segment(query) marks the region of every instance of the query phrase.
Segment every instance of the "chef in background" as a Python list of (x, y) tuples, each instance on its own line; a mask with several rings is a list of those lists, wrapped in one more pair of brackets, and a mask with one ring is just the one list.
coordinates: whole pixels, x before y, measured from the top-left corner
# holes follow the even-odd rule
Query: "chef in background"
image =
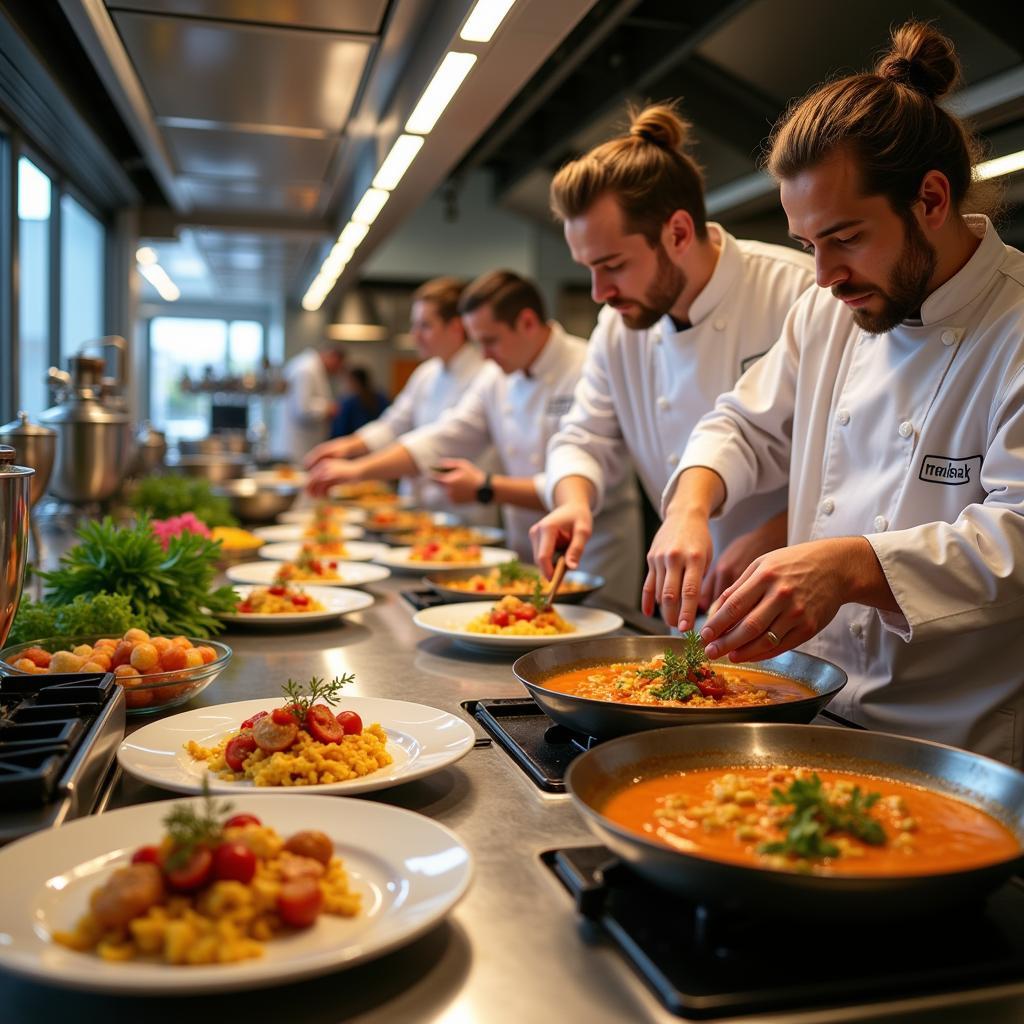
[(301, 463), (310, 449), (324, 441), (329, 435), (330, 422), (338, 409), (331, 381), (343, 371), (346, 359), (344, 350), (337, 345), (326, 343), (317, 348), (306, 348), (286, 363), (282, 373), (286, 388), (283, 423), (283, 453), (291, 461), (297, 464)]
[(954, 744), (1021, 766), (1024, 762), (1024, 671), (1020, 642), (1024, 589), (1024, 254), (1005, 245), (986, 216), (964, 212), (980, 207), (971, 172), (980, 150), (961, 122), (939, 103), (960, 77), (953, 42), (929, 25), (910, 23), (893, 32), (892, 48), (872, 72), (830, 81), (795, 105), (773, 131), (767, 169), (779, 180), (791, 235), (815, 255), (818, 284), (793, 308), (778, 342), (700, 422), (664, 495), (664, 524), (651, 547), (644, 606), (659, 602), (668, 619), (683, 629), (695, 621), (695, 593), (712, 555), (708, 521), (739, 503), (789, 484), (789, 545), (758, 558), (725, 594), (702, 630), (709, 655), (740, 661), (767, 658), (796, 647), (842, 666), (850, 680), (830, 706), (863, 726)]
[[(689, 128), (670, 105), (658, 105), (633, 113), (628, 134), (604, 143), (561, 169), (551, 185), (551, 201), (575, 261), (591, 269), (593, 300), (605, 304), (592, 335), (573, 405), (549, 445), (546, 466), (547, 499), (552, 510), (532, 531), (537, 564), (548, 573), (556, 547), (568, 545), (568, 565), (575, 567), (594, 531), (593, 516), (633, 464), (655, 509), (696, 422), (776, 340), (790, 306), (813, 282), (812, 261), (794, 249), (735, 238), (718, 225), (707, 221), (701, 171), (687, 151)], [(715, 525), (715, 563), (704, 581), (704, 605), (736, 578), (757, 555), (785, 543), (785, 490), (780, 489), (738, 506)]]
[[(567, 334), (558, 322), (547, 320), (541, 294), (534, 283), (508, 270), (497, 270), (478, 277), (463, 292), (458, 307), (470, 338), (480, 346), (488, 361), (453, 411), (440, 421), (412, 430), (384, 449), (336, 468), (335, 481), (390, 479), (431, 472), (460, 511), (468, 502), (501, 505), (509, 546), (525, 561), (533, 561), (528, 529), (543, 514), (545, 485), (543, 470), (546, 446), (570, 404), (586, 355), (586, 341)], [(623, 475), (596, 518), (593, 536), (580, 562), (582, 569), (605, 577), (611, 593), (638, 594), (642, 562), (641, 524), (638, 497), (631, 473)], [(492, 444), (498, 453), (499, 473), (490, 473), (475, 462)]]
[[(458, 302), (465, 283), (451, 276), (429, 280), (413, 293), (411, 332), (423, 361), (413, 372), (403, 389), (381, 416), (347, 436), (316, 445), (306, 456), (305, 463), (310, 470), (309, 489), (314, 494), (325, 494), (329, 487), (347, 478), (344, 460), (357, 458), (386, 447), (410, 430), (436, 421), (456, 404), (483, 367), (484, 358), (479, 349), (469, 342), (458, 312)], [(449, 503), (444, 489), (427, 478), (420, 477), (404, 481), (403, 492), (411, 496), (418, 506), (436, 509), (449, 509)], [(493, 509), (469, 510), (464, 518), (478, 524), (492, 524), (497, 521)], [(484, 464), (494, 469), (493, 450), (482, 457)]]

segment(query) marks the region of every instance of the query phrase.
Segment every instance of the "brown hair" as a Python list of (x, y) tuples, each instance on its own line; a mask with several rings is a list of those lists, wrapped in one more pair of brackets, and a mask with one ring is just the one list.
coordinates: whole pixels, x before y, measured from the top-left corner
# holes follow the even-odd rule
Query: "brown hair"
[(445, 321), (450, 321), (458, 316), (459, 312), (458, 307), (460, 298), (465, 286), (463, 280), (453, 277), (441, 277), (427, 281), (416, 289), (412, 296), (412, 302), (427, 301), (434, 304), (440, 317)]
[(703, 177), (699, 164), (686, 152), (691, 126), (677, 114), (675, 101), (638, 109), (630, 105), (629, 133), (599, 145), (582, 157), (563, 166), (552, 181), (550, 198), (553, 214), (562, 221), (583, 215), (603, 194), (613, 195), (622, 208), (628, 232), (642, 234), (652, 247), (657, 244), (664, 224), (675, 211), (682, 209), (692, 216), (698, 239), (705, 240), (707, 232)]
[(496, 270), (482, 275), (469, 284), (464, 290), (458, 307), (460, 315), (470, 313), (486, 305), (490, 306), (495, 319), (512, 327), (521, 312), (525, 309), (533, 310), (542, 324), (546, 319), (543, 300), (534, 283), (508, 270)]
[(972, 182), (972, 167), (982, 153), (979, 142), (963, 123), (936, 103), (960, 81), (960, 63), (951, 40), (929, 24), (909, 22), (891, 32), (891, 48), (870, 72), (845, 77), (822, 85), (791, 106), (772, 131), (765, 166), (776, 179), (789, 179), (822, 161), (840, 147), (848, 147), (858, 158), (865, 195), (886, 195), (895, 210), (904, 215), (917, 199), (923, 177), (931, 170), (941, 171), (949, 180), (954, 207), (961, 211), (969, 196), (973, 208), (994, 208), (993, 195), (982, 195)]

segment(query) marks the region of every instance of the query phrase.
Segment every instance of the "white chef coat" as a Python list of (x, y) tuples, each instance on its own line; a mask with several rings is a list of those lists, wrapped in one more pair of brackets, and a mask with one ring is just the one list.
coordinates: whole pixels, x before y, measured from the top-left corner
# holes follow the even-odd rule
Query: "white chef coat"
[[(655, 508), (697, 421), (777, 339), (789, 309), (814, 280), (813, 262), (806, 254), (784, 247), (734, 238), (718, 224), (708, 223), (709, 232), (721, 251), (713, 274), (690, 308), (691, 326), (679, 332), (669, 315), (647, 330), (627, 329), (619, 313), (607, 306), (601, 311), (572, 407), (547, 449), (547, 501), (552, 504), (556, 483), (571, 474), (587, 478), (597, 490), (597, 506), (600, 510), (606, 488), (620, 480), (631, 456), (645, 490)], [(741, 505), (711, 525), (715, 552), (719, 553), (736, 537), (751, 530), (785, 508), (784, 490)]]
[[(445, 456), (474, 460), (493, 442), (504, 475), (533, 478), (539, 498), (545, 494), (544, 456), (547, 443), (573, 400), (573, 393), (586, 357), (587, 342), (567, 334), (558, 322), (550, 322), (551, 335), (527, 372), (516, 371), (508, 375), (490, 360), (457, 406), (442, 421), (409, 433), (400, 439), (422, 471)], [(606, 498), (581, 563), (581, 569), (601, 575), (616, 593), (637, 595), (640, 584), (642, 529), (638, 497), (631, 472)], [(509, 546), (525, 561), (533, 561), (528, 529), (544, 514), (538, 510), (506, 505), (502, 508)]]
[[(438, 357), (427, 359), (413, 371), (402, 390), (380, 417), (354, 432), (372, 452), (385, 447), (413, 429), (436, 422), (455, 406), (485, 365), (485, 360), (477, 346), (467, 342), (461, 346), (446, 364)], [(402, 481), (402, 492), (413, 497), (419, 507), (449, 511), (452, 507), (444, 489), (429, 479), (420, 478)], [(458, 507), (458, 514), (464, 521), (482, 525), (494, 525), (497, 521), (496, 510), (478, 505)], [(482, 457), (481, 465), (493, 471), (497, 463), (492, 449)]]
[(288, 361), (283, 370), (283, 377), (286, 383), (285, 412), (283, 419), (282, 453), (295, 463), (299, 463), (311, 449), (328, 438), (331, 414), (335, 400), (327, 373), (319, 353), (314, 348), (307, 348)]
[(863, 534), (875, 551), (901, 612), (889, 613), (854, 604), (843, 605), (834, 621), (801, 649), (839, 664), (851, 678), (829, 707), (866, 726), (936, 740), (971, 749), (1019, 766), (1024, 762), (1024, 663), (1020, 621), (1024, 611), (1024, 255), (1004, 244), (986, 217), (969, 217), (966, 222), (983, 239), (966, 266), (925, 300), (920, 317), (874, 338), (858, 329), (849, 311), (826, 290), (812, 289), (791, 312), (779, 342), (698, 425), (679, 467), (709, 466), (721, 475), (727, 487), (726, 508), (746, 496), (770, 490), (789, 480), (789, 543)]

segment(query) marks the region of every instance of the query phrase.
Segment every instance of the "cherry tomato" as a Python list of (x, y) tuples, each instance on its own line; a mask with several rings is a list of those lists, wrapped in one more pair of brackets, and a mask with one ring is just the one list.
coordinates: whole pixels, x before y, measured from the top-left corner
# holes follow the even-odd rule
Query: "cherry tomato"
[(306, 727), (314, 739), (322, 743), (335, 743), (341, 740), (345, 733), (344, 727), (338, 722), (330, 708), (322, 704), (312, 705), (306, 715)]
[(486, 584), (482, 582), (478, 582), (475, 586), (475, 590), (482, 592), (486, 590)]
[(253, 607), (249, 601), (245, 601), (239, 605), (237, 610), (241, 612), (246, 613), (252, 612), (252, 607)]
[(268, 588), (268, 593), (274, 596), (283, 596), (286, 592), (286, 588), (283, 586), (272, 586)]
[(347, 735), (356, 735), (361, 734), (363, 728), (360, 716), (354, 711), (349, 710), (340, 712), (337, 716), (337, 720)]
[(255, 854), (244, 843), (236, 842), (230, 842), (219, 845), (214, 854), (214, 874), (217, 880), (233, 880), (248, 884), (255, 875), (257, 863)]
[(196, 890), (205, 884), (211, 878), (214, 858), (210, 850), (205, 847), (197, 847), (184, 865), (171, 869), (164, 867), (164, 872), (168, 885), (175, 890), (184, 892)]
[(131, 860), (131, 864), (146, 863), (159, 864), (160, 854), (158, 846), (148, 845), (139, 848), (133, 854)]
[(703, 696), (717, 699), (723, 697), (727, 691), (727, 685), (725, 679), (712, 673), (709, 678), (698, 678), (695, 681)]
[(524, 607), (517, 609), (514, 613), (517, 620), (528, 621), (535, 619), (538, 613), (537, 609), (532, 605), (525, 605)]
[(270, 715), (274, 723), (278, 725), (299, 724), (299, 718), (289, 707), (275, 709)]
[(232, 771), (237, 772), (243, 771), (245, 759), (257, 748), (257, 743), (251, 733), (244, 733), (233, 738), (227, 743), (224, 753), (225, 760)]
[(508, 612), (504, 611), (496, 611), (491, 613), (491, 624), (500, 627), (504, 627), (508, 626), (510, 621)]
[(257, 721), (269, 715), (269, 711), (261, 711), (242, 722), (239, 730), (252, 729)]
[(310, 601), (309, 595), (302, 594), (293, 596), (291, 600), (293, 605), (297, 607), (305, 607), (309, 605)]
[(292, 880), (282, 885), (277, 898), (277, 910), (285, 924), (295, 928), (306, 928), (314, 923), (322, 907), (323, 897), (319, 884), (315, 879), (305, 877)]
[(260, 749), (267, 753), (273, 753), (285, 750), (292, 746), (299, 734), (299, 728), (293, 719), (285, 723), (280, 724), (275, 721), (277, 711), (272, 716), (260, 720), (253, 729), (253, 738)]
[(228, 828), (252, 826), (257, 826), (261, 825), (261, 820), (254, 815), (246, 813), (240, 813), (229, 818), (225, 823), (224, 827)]

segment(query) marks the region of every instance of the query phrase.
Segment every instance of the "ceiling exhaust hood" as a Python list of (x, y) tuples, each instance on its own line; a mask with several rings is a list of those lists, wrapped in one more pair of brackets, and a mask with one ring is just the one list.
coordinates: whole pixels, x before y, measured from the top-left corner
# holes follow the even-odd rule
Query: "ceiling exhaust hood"
[(355, 288), (345, 293), (333, 322), (326, 327), (326, 336), (329, 340), (351, 342), (368, 342), (385, 340), (388, 333), (379, 316), (370, 297), (363, 289)]

